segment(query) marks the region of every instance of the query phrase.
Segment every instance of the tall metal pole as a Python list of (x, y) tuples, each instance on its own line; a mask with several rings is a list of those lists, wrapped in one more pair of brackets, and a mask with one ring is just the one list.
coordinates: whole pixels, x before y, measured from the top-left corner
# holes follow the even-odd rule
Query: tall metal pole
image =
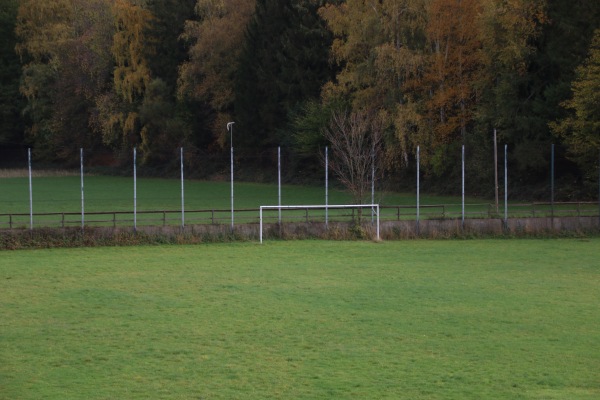
[(328, 148), (326, 145), (325, 150), (325, 223), (327, 229), (328, 227)]
[[(278, 205), (281, 207), (281, 155), (280, 146), (278, 146)], [(281, 216), (282, 218), (281, 212), (281, 208), (278, 208), (278, 219), (280, 225), (281, 223)]]
[(181, 147), (180, 150), (180, 159), (181, 181), (181, 222), (182, 230), (185, 226), (185, 212), (184, 191), (184, 168), (183, 151), (183, 147)]
[(84, 177), (83, 156), (83, 148), (80, 148), (80, 166), (81, 188), (81, 225), (82, 231), (84, 228), (84, 214), (85, 216), (84, 209)]
[(137, 181), (136, 160), (136, 149), (134, 146), (133, 151), (133, 166), (134, 188), (134, 232), (137, 232)]
[(465, 147), (463, 143), (462, 148), (462, 162), (461, 166), (462, 180), (461, 188), (462, 198), (462, 211), (461, 228), (464, 229), (465, 217)]
[[(375, 204), (375, 199), (374, 201), (375, 193), (375, 146), (373, 143), (372, 154), (372, 161), (371, 192), (371, 204)], [(375, 222), (374, 221), (374, 207), (371, 207), (371, 223)]]
[(495, 185), (495, 205), (496, 213), (500, 212), (499, 211), (499, 194), (498, 173), (498, 163), (497, 142), (497, 132), (495, 128), (494, 131), (494, 163)]
[(31, 148), (29, 148), (28, 151), (28, 167), (29, 185), (29, 189), (30, 221), (30, 230), (34, 229), (33, 228), (33, 216), (32, 195), (32, 177), (31, 156)]
[(377, 217), (376, 234), (376, 238), (379, 242), (380, 238), (380, 220), (379, 216), (380, 216), (379, 208), (379, 204), (377, 204), (376, 207), (377, 214), (378, 218)]
[(508, 199), (507, 193), (508, 187), (507, 166), (507, 146), (505, 143), (504, 154), (504, 223), (506, 231), (508, 228), (508, 206), (507, 197)]
[(227, 129), (230, 133), (230, 156), (231, 188), (231, 229), (233, 232), (234, 226), (234, 161), (233, 138), (233, 126), (235, 122), (227, 122)]
[(420, 146), (417, 146), (417, 192), (416, 196), (417, 200), (416, 219), (416, 225), (417, 235), (421, 234), (420, 233)]
[(553, 226), (554, 210), (554, 168), (554, 152), (555, 146), (553, 143), (551, 146), (551, 212), (552, 224)]

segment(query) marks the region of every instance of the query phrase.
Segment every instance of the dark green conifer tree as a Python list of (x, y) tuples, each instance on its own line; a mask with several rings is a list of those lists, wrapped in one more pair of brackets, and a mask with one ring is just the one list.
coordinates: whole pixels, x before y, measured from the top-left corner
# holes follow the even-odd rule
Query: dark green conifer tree
[(524, 183), (540, 182), (544, 184), (549, 181), (550, 170), (551, 144), (555, 142), (557, 179), (566, 174), (577, 176), (579, 173), (575, 165), (567, 160), (561, 140), (552, 134), (549, 123), (565, 116), (565, 111), (560, 105), (571, 96), (571, 84), (575, 77), (575, 70), (585, 59), (595, 29), (600, 27), (600, 2), (583, 0), (555, 0), (548, 2), (547, 13), (547, 20), (537, 44), (537, 49), (527, 76), (519, 84), (519, 98), (520, 106), (509, 129), (503, 133), (504, 137), (514, 147), (513, 162), (516, 171), (523, 177)]
[(282, 2), (274, 0), (257, 0), (255, 15), (248, 27), (245, 44), (240, 59), (235, 88), (235, 114), (237, 119), (241, 145), (248, 148), (267, 148), (290, 143), (293, 139), (285, 131), (290, 111), (309, 99), (318, 97), (323, 83), (332, 77), (331, 67), (328, 61), (328, 54), (331, 43), (331, 36), (316, 12), (323, 2), (319, 1), (302, 0), (290, 2)]
[(185, 146), (189, 152), (193, 141), (190, 137), (194, 127), (194, 120), (188, 117), (193, 114), (190, 109), (194, 104), (184, 101), (178, 101), (176, 93), (177, 89), (178, 69), (187, 57), (187, 50), (184, 42), (179, 39), (184, 30), (185, 21), (194, 17), (194, 7), (197, 0), (148, 0), (147, 5), (153, 16), (147, 31), (149, 42), (146, 48), (146, 57), (153, 78), (140, 108), (143, 163), (153, 165), (167, 165), (176, 158), (178, 147)]
[(23, 136), (24, 126), (20, 111), (25, 107), (25, 102), (19, 91), (19, 80), (21, 72), (21, 67), (19, 59), (15, 51), (16, 39), (14, 31), (15, 29), (18, 4), (18, 0), (0, 0), (0, 148), (4, 145), (9, 145), (13, 146), (22, 144), (24, 139)]

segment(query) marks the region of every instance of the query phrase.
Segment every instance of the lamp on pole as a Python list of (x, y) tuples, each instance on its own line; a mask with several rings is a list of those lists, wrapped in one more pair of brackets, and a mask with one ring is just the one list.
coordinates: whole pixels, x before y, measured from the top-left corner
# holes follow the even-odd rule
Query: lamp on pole
[(230, 134), (230, 161), (231, 183), (231, 228), (233, 232), (234, 226), (234, 175), (233, 152), (233, 126), (235, 122), (227, 122), (227, 129)]
[(494, 150), (494, 163), (495, 185), (495, 205), (496, 213), (500, 212), (499, 211), (499, 195), (498, 172), (498, 164), (497, 141), (497, 132), (495, 128), (494, 131), (493, 136), (494, 144), (493, 142)]

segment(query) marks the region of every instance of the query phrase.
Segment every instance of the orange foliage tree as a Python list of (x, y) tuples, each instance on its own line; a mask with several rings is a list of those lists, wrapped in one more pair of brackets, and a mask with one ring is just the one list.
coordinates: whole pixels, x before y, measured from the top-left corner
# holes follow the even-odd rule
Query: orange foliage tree
[(189, 98), (207, 103), (216, 113), (212, 128), (214, 138), (220, 145), (224, 145), (227, 138), (225, 127), (227, 122), (232, 120), (231, 112), (234, 101), (234, 94), (233, 87), (238, 58), (240, 54), (245, 30), (254, 10), (255, 0), (197, 0), (196, 11), (200, 21), (187, 21), (182, 39), (190, 42), (189, 60), (181, 65), (179, 74), (178, 91), (180, 97)]
[(477, 101), (477, 86), (480, 82), (483, 63), (481, 57), (481, 42), (477, 28), (477, 17), (481, 11), (480, 0), (432, 0), (429, 9), (429, 18), (426, 30), (430, 53), (428, 62), (421, 79), (421, 89), (427, 96), (426, 105), (428, 116), (433, 123), (436, 137), (439, 141), (446, 142), (454, 140), (458, 137), (464, 139), (468, 126), (472, 119)]

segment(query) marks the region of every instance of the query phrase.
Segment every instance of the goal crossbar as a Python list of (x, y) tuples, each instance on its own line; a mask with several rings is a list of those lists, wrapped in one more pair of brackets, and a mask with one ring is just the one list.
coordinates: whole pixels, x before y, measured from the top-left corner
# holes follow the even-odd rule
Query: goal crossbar
[(370, 208), (375, 210), (376, 220), (376, 234), (377, 240), (380, 240), (380, 227), (379, 208), (379, 204), (360, 204), (358, 205), (268, 205), (260, 206), (259, 210), (260, 232), (260, 243), (263, 244), (263, 210), (286, 210), (325, 209), (323, 210), (332, 209), (343, 209), (366, 208)]

